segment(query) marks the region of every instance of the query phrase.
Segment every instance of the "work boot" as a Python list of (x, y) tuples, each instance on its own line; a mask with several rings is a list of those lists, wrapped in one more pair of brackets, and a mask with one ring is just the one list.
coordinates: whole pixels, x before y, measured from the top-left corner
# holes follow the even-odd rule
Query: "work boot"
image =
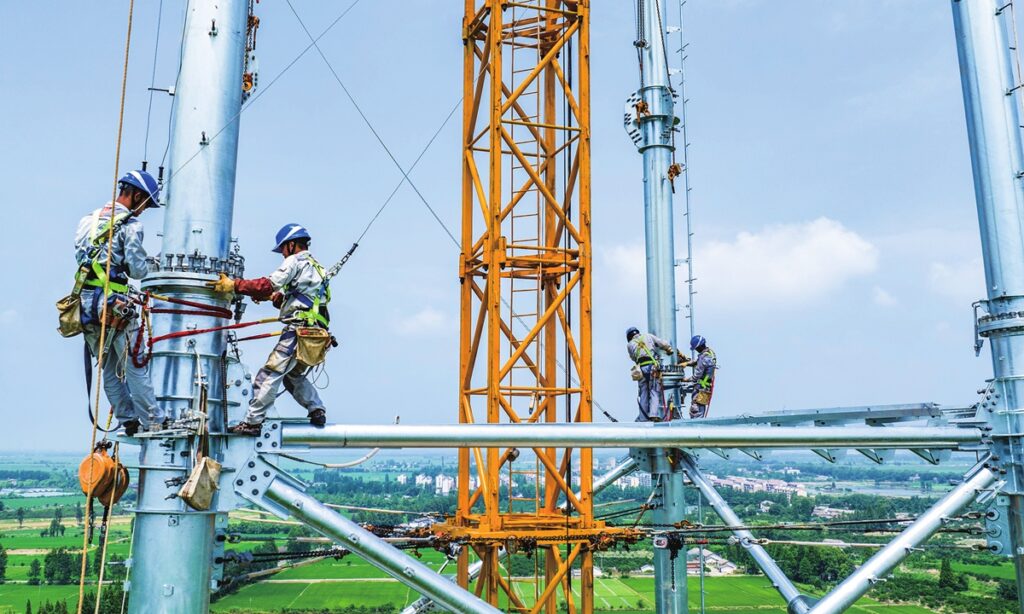
[(133, 420), (128, 420), (122, 423), (124, 430), (124, 434), (129, 437), (134, 437), (139, 430), (140, 426), (140, 422), (137, 420), (131, 419)]
[(252, 424), (244, 421), (228, 428), (228, 432), (236, 435), (247, 436), (259, 436), (262, 429), (262, 424)]
[(323, 427), (326, 423), (326, 414), (325, 410), (321, 409), (316, 409), (312, 411), (308, 415), (311, 425), (317, 427)]

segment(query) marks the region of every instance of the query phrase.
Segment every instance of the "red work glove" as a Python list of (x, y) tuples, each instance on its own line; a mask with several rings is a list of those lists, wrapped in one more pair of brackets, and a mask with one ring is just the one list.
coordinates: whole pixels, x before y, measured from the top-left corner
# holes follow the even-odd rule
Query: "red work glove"
[(279, 309), (282, 307), (284, 300), (284, 295), (280, 292), (275, 292), (271, 295), (270, 299), (274, 307)]

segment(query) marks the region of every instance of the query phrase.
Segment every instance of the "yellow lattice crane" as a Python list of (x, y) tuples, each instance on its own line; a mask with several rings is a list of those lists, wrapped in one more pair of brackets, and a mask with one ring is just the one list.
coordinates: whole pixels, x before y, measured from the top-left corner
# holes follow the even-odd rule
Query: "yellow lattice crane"
[[(466, 0), (463, 36), (465, 45), (463, 127), (460, 379), (460, 423), (591, 422), (591, 323), (589, 1), (560, 0), (502, 1)], [(462, 550), (457, 578), (493, 604), (524, 612), (548, 611), (593, 612), (593, 552), (613, 541), (617, 533), (592, 516), (592, 449), (529, 448), (459, 450), (459, 494), (456, 518), (436, 530), (469, 544), (481, 563), (471, 575), (469, 551)], [(536, 578), (532, 586), (513, 585), (511, 559), (531, 556)]]

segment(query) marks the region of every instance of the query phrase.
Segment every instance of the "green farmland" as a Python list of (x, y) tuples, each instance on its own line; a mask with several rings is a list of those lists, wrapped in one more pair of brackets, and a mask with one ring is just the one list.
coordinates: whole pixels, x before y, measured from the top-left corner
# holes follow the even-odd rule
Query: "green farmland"
[[(213, 603), (211, 611), (226, 614), (234, 612), (277, 612), (284, 609), (316, 610), (357, 606), (389, 606), (397, 610), (419, 597), (396, 581), (386, 578), (362, 579), (347, 577), (331, 569), (339, 565), (323, 562), (277, 575), (271, 580), (242, 588), (239, 592)], [(751, 612), (785, 614), (786, 609), (780, 597), (764, 578), (749, 576), (711, 577), (706, 579), (706, 610), (720, 614)], [(622, 578), (598, 578), (595, 582), (595, 599), (597, 612), (653, 612), (653, 577)], [(927, 614), (929, 610), (914, 606), (881, 604), (865, 598), (860, 604), (849, 611), (855, 614)], [(517, 594), (526, 605), (533, 604), (535, 591), (532, 581), (517, 579), (514, 583)], [(691, 578), (688, 585), (691, 611), (699, 611), (699, 586), (696, 578)], [(294, 573), (299, 571), (308, 581), (296, 578)], [(574, 584), (574, 596), (579, 599), (578, 584)], [(321, 579), (311, 579), (319, 574)]]

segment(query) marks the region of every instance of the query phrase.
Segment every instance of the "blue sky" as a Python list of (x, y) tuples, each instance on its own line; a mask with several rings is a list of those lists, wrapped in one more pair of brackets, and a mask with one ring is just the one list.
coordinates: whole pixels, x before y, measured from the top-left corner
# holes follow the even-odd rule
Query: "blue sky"
[[(950, 11), (946, 2), (690, 0), (686, 8), (691, 183), (696, 231), (697, 323), (718, 353), (721, 367), (712, 415), (783, 409), (921, 401), (967, 404), (990, 372), (987, 352), (973, 356), (970, 303), (984, 292), (972, 185)], [(71, 287), (73, 231), (78, 218), (110, 197), (127, 3), (0, 3), (0, 135), (7, 291), (0, 299), (0, 385), (7, 391), (3, 413), (10, 436), (0, 448), (77, 449), (87, 446), (80, 344), (57, 336), (52, 303)], [(343, 344), (329, 359), (330, 384), (324, 395), (333, 421), (429, 423), (456, 421), (457, 251), (412, 190), (403, 187), (333, 286), (332, 314)], [(323, 262), (340, 257), (401, 177), (315, 53), (305, 55), (243, 115), (233, 234), (241, 240), (250, 277), (271, 271), (278, 259), (268, 251), (274, 233), (284, 222), (301, 221), (314, 232), (314, 251)], [(635, 415), (634, 391), (622, 342), (625, 327), (644, 324), (643, 227), (639, 157), (621, 127), (623, 102), (637, 83), (630, 2), (593, 0), (592, 77), (595, 398), (607, 409), (627, 421)], [(397, 158), (408, 168), (461, 96), (460, 1), (363, 0), (321, 40), (322, 48)], [(122, 160), (124, 170), (145, 156), (146, 116), (159, 2), (137, 2)], [(457, 233), (459, 206), (458, 113), (410, 176), (447, 225)], [(285, 3), (265, 2), (258, 6), (260, 81), (265, 85), (301, 52), (308, 42)], [(173, 82), (184, 2), (165, 0), (156, 84), (164, 88)], [(169, 97), (154, 97), (147, 157), (158, 162), (166, 144)], [(294, 1), (312, 31), (322, 31), (350, 2)], [(162, 214), (147, 214), (147, 247), (158, 252)], [(265, 359), (266, 346), (253, 345), (244, 356), (254, 369)], [(289, 398), (280, 404), (283, 413), (299, 412)]]

